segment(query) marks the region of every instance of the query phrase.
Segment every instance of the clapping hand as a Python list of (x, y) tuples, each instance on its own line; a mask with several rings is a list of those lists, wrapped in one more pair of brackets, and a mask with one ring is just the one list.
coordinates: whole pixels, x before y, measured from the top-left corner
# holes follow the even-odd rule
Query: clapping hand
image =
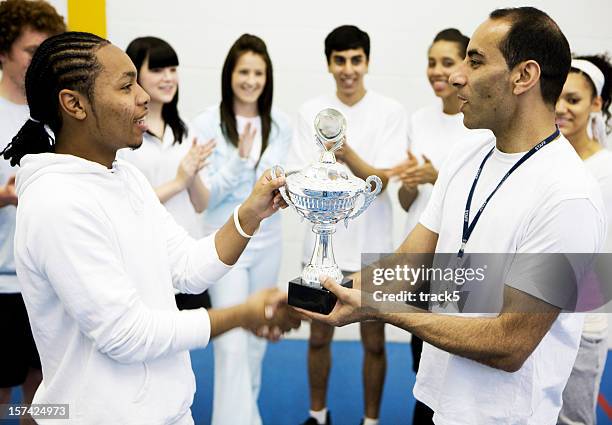
[(196, 138), (192, 139), (192, 144), (187, 154), (182, 159), (177, 170), (176, 180), (180, 183), (183, 188), (189, 187), (192, 184), (195, 177), (200, 170), (205, 167), (207, 158), (212, 154), (216, 144), (213, 139), (202, 145), (199, 145)]
[(415, 155), (409, 150), (407, 150), (407, 158), (387, 171), (388, 178), (395, 178), (400, 180), (405, 187), (414, 188), (420, 184), (424, 184), (428, 183), (435, 184), (438, 176), (438, 172), (431, 162), (429, 158), (422, 154), (423, 163), (419, 165), (419, 162)]
[(418, 166), (418, 160), (412, 153), (410, 149), (405, 152), (407, 152), (407, 158), (396, 165), (387, 171), (387, 176), (390, 178), (398, 178), (405, 171), (414, 167)]
[(422, 155), (423, 163), (424, 164), (408, 168), (398, 176), (404, 186), (415, 187), (421, 184), (428, 184), (426, 183), (435, 184), (438, 177), (438, 172), (431, 162), (431, 160), (424, 155)]
[(252, 150), (253, 144), (257, 130), (256, 128), (250, 129), (253, 127), (249, 121), (245, 126), (245, 127), (242, 133), (239, 137), (238, 148), (239, 156), (244, 159), (248, 158)]

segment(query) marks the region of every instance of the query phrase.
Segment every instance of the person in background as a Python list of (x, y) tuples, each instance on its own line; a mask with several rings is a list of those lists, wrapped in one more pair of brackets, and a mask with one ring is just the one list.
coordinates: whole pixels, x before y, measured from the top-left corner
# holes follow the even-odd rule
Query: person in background
[[(343, 146), (334, 153), (338, 161), (345, 163), (351, 173), (362, 179), (375, 174), (382, 180), (384, 190), (388, 182), (387, 169), (396, 164), (405, 149), (407, 129), (407, 112), (397, 101), (366, 88), (364, 78), (368, 71), (370, 52), (370, 39), (368, 34), (355, 26), (345, 25), (334, 29), (325, 39), (325, 53), (327, 68), (335, 82), (335, 93), (321, 95), (306, 102), (299, 109), (296, 129), (287, 167), (290, 171), (302, 168), (319, 158), (314, 139), (314, 119), (318, 112), (328, 107), (332, 107), (340, 111), (347, 119), (347, 133)], [(391, 200), (388, 192), (383, 191), (364, 213), (349, 224), (348, 230), (341, 224), (337, 225), (333, 240), (334, 253), (337, 263), (345, 276), (361, 268), (361, 253), (366, 252), (390, 252), (392, 248), (392, 217)], [(308, 351), (308, 371), (310, 391), (310, 405), (309, 418), (303, 423), (315, 425), (331, 424), (331, 416), (327, 408), (327, 395), (328, 379), (331, 367), (331, 352), (330, 347), (335, 328), (315, 320), (311, 324)], [(364, 322), (360, 327), (362, 344), (364, 349), (363, 374), (364, 396), (364, 425), (377, 425), (386, 371), (386, 359), (384, 325), (380, 322)], [(314, 245), (314, 236), (309, 230), (304, 241), (303, 252), (303, 262), (308, 264)]]
[[(612, 66), (607, 56), (598, 55), (580, 57), (572, 60), (571, 68), (559, 99), (556, 104), (556, 117), (557, 125), (597, 180), (601, 189), (608, 219), (608, 225), (612, 224), (612, 152), (605, 148), (606, 126), (610, 119), (610, 108), (612, 93)], [(586, 314), (578, 352), (569, 380), (563, 392), (563, 403), (557, 424), (596, 424), (596, 408), (600, 384), (608, 352), (608, 319), (606, 314), (600, 313)], [(608, 231), (608, 235), (601, 252), (612, 253), (612, 232)]]
[[(273, 107), (273, 67), (265, 43), (260, 37), (244, 33), (232, 45), (224, 62), (221, 78), (222, 103), (211, 107), (193, 120), (193, 132), (201, 140), (214, 139), (216, 145), (205, 171), (205, 184), (209, 192), (208, 205), (202, 220), (205, 235), (222, 226), (226, 216), (246, 199), (256, 182), (268, 168), (284, 161), (291, 141), (291, 126), (285, 114)], [(215, 371), (212, 421), (214, 425), (254, 425), (262, 423), (257, 403), (261, 380), (261, 367), (266, 345), (265, 341), (242, 329), (236, 329), (214, 340)], [(223, 308), (242, 303), (253, 293), (276, 284), (280, 266), (282, 239), (280, 215), (275, 215), (264, 221), (237, 263), (210, 291), (213, 308)]]
[[(389, 177), (401, 179), (402, 184), (398, 192), (400, 204), (407, 213), (406, 233), (410, 233), (416, 225), (429, 200), (434, 185), (438, 176), (438, 171), (455, 144), (486, 139), (495, 137), (489, 130), (467, 129), (463, 123), (463, 115), (459, 110), (461, 103), (457, 95), (457, 90), (449, 81), (450, 75), (457, 70), (465, 58), (469, 38), (456, 29), (450, 28), (441, 31), (436, 35), (428, 51), (427, 78), (435, 94), (442, 102), (419, 109), (410, 116), (408, 128), (408, 158), (390, 170)], [(417, 399), (413, 416), (413, 424), (432, 424), (433, 411)], [(411, 343), (413, 370), (417, 373), (421, 356), (423, 341), (417, 336), (412, 334)]]
[[(15, 188), (15, 177), (16, 169), (6, 161), (0, 161), (0, 335), (7, 344), (0, 352), (0, 419), (5, 415), (3, 406), (10, 402), (13, 387), (22, 386), (24, 403), (31, 403), (33, 395), (41, 380), (41, 368), (39, 356), (33, 339), (29, 322), (14, 264), (13, 245), (17, 199)], [(6, 0), (0, 3), (0, 150), (5, 148), (28, 118), (29, 114), (25, 90), (25, 74), (33, 54), (42, 41), (51, 36), (65, 31), (66, 27), (63, 19), (49, 3), (41, 1)]]
[[(205, 210), (208, 199), (208, 191), (204, 185), (199, 174), (214, 147), (213, 141), (203, 145), (198, 144), (195, 138), (190, 139), (188, 127), (180, 117), (177, 107), (179, 95), (178, 57), (174, 49), (164, 40), (154, 37), (144, 37), (133, 40), (125, 50), (138, 71), (138, 82), (150, 96), (147, 119), (147, 131), (143, 136), (143, 144), (137, 149), (123, 149), (119, 151), (119, 156), (135, 165), (146, 177), (153, 187), (160, 201), (177, 222), (195, 239), (201, 236), (200, 213)], [(210, 307), (206, 291), (202, 294), (175, 294), (178, 309)]]

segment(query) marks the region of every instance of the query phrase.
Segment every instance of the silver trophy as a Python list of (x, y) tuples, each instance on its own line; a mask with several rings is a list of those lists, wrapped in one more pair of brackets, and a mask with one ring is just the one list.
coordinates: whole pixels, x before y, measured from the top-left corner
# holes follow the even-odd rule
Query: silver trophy
[[(365, 211), (381, 190), (382, 182), (378, 176), (369, 176), (365, 181), (352, 175), (344, 164), (337, 163), (334, 152), (341, 148), (344, 141), (346, 130), (346, 119), (339, 111), (329, 108), (319, 112), (314, 120), (315, 134), (315, 141), (320, 151), (319, 160), (311, 164), (302, 171), (286, 175), (282, 167), (276, 165), (272, 170), (273, 177), (286, 176), (286, 185), (280, 188), (280, 192), (285, 201), (301, 216), (313, 224), (312, 229), (316, 236), (315, 246), (310, 261), (303, 270), (301, 276), (289, 282), (289, 304), (298, 307), (328, 315), (336, 303), (336, 297), (322, 286), (318, 276), (325, 275), (335, 279), (338, 283), (348, 287), (352, 287), (352, 280), (345, 278), (335, 261), (332, 245), (332, 236), (335, 231), (335, 224), (342, 220), (347, 228), (350, 220), (355, 218)], [(360, 194), (364, 201), (359, 204)]]

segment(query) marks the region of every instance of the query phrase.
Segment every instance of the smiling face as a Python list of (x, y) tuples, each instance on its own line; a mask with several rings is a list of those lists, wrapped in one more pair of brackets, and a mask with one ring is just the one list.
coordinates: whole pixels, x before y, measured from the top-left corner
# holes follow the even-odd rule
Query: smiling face
[(469, 43), (465, 60), (451, 76), (450, 81), (458, 91), (458, 96), (462, 103), (460, 109), (464, 115), (464, 125), (469, 129), (482, 128), (494, 130), (497, 126), (504, 126), (512, 119), (517, 100), (513, 94), (510, 71), (499, 47), (510, 28), (510, 23), (502, 19), (486, 21), (478, 27)]
[(248, 51), (240, 56), (236, 63), (231, 75), (231, 85), (234, 97), (234, 101), (246, 105), (251, 105), (256, 104), (266, 85), (266, 64), (261, 55)]
[(587, 127), (590, 121), (590, 113), (601, 111), (601, 97), (593, 97), (593, 90), (590, 83), (584, 74), (576, 72), (570, 72), (565, 83), (560, 97), (556, 104), (555, 112), (556, 116), (556, 122), (564, 136), (571, 140), (577, 136), (585, 135)]
[(427, 76), (436, 96), (444, 99), (453, 96), (457, 95), (456, 89), (450, 84), (449, 79), (450, 75), (457, 70), (464, 58), (459, 53), (459, 47), (457, 42), (441, 40), (434, 43), (430, 48), (428, 54), (428, 59)]
[(149, 68), (149, 62), (148, 57), (144, 60), (138, 75), (138, 82), (151, 98), (151, 102), (163, 104), (170, 103), (178, 91), (178, 74), (176, 66), (171, 66), (155, 68)]
[(93, 98), (87, 109), (88, 131), (95, 141), (96, 149), (102, 152), (114, 154), (117, 150), (125, 147), (136, 148), (142, 144), (142, 138), (146, 129), (145, 118), (150, 97), (136, 81), (136, 70), (131, 60), (122, 50), (112, 45), (106, 45), (98, 50), (96, 57), (102, 68), (94, 83)]
[(363, 78), (368, 71), (368, 61), (364, 49), (360, 48), (340, 51), (332, 51), (329, 60), (328, 69), (335, 79), (338, 97), (342, 100), (356, 97), (360, 98), (365, 94), (365, 90)]
[(9, 51), (4, 53), (0, 53), (0, 62), (2, 65), (2, 78), (8, 78), (13, 86), (18, 88), (25, 96), (25, 74), (34, 53), (40, 44), (50, 36), (49, 34), (36, 31), (29, 27), (24, 27), (19, 37), (12, 44)]

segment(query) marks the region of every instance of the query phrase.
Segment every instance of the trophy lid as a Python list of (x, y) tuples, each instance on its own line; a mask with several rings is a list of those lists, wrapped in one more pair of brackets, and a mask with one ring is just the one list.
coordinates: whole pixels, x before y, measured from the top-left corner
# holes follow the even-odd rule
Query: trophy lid
[(345, 138), (346, 128), (346, 119), (339, 110), (328, 108), (319, 112), (314, 120), (315, 134), (315, 140), (320, 151), (319, 160), (311, 164), (300, 172), (287, 176), (287, 183), (290, 189), (300, 189), (306, 191), (329, 192), (347, 192), (351, 194), (363, 190), (366, 184), (364, 180), (352, 175), (346, 166), (337, 162), (334, 154), (342, 145)]
[(343, 192), (354, 193), (362, 190), (365, 186), (365, 181), (350, 174), (346, 166), (338, 163), (334, 163), (314, 162), (300, 172), (287, 176), (287, 183), (290, 189), (296, 188), (306, 191), (329, 192)]

